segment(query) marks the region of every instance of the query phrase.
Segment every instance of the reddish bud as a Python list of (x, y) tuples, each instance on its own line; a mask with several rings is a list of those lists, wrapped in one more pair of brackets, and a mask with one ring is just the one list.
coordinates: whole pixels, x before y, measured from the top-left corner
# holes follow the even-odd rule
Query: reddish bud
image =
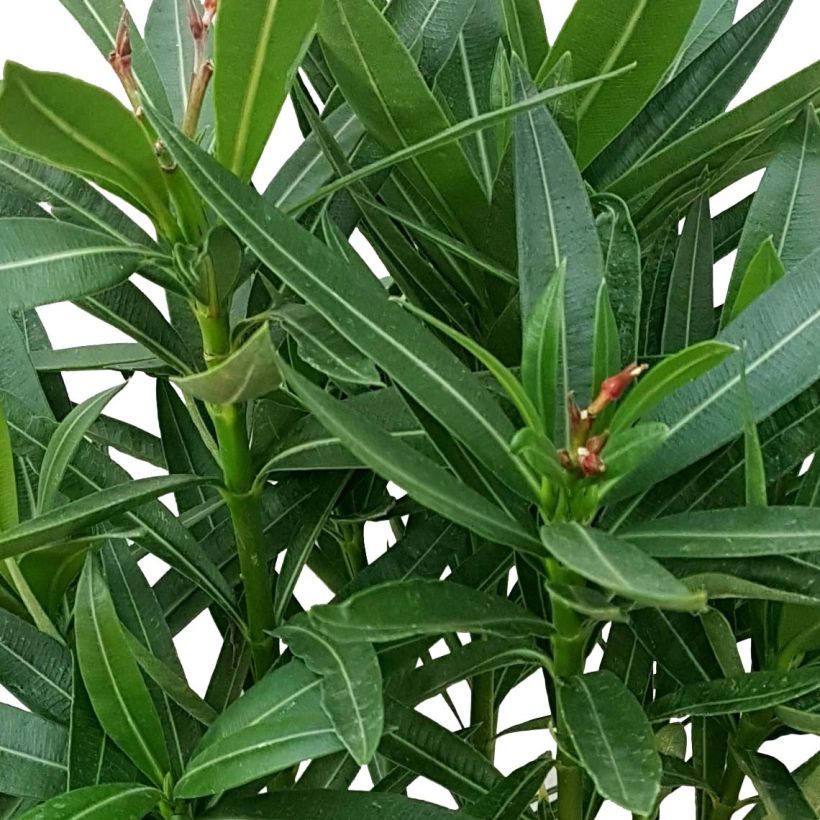
[(557, 452), (559, 462), (563, 468), (569, 471), (573, 469), (573, 465), (572, 460), (569, 453), (566, 449), (562, 449)]
[(120, 80), (135, 110), (139, 109), (140, 105), (139, 95), (132, 69), (132, 50), (130, 36), (131, 19), (126, 9), (124, 9), (115, 36), (114, 50), (109, 54), (109, 62)]
[(590, 437), (586, 444), (586, 449), (593, 454), (600, 454), (608, 439), (608, 433), (603, 433), (603, 434)]
[(586, 448), (578, 448), (579, 465), (585, 477), (592, 477), (599, 476), (605, 473), (606, 467), (598, 454), (590, 451)]
[(210, 26), (217, 12), (218, 4), (218, 0), (204, 0), (204, 7), (205, 11), (203, 17), (203, 23), (206, 28)]
[(630, 385), (644, 372), (648, 369), (648, 365), (632, 363), (619, 373), (604, 380), (602, 384), (598, 395), (589, 408), (590, 414), (594, 416), (599, 414), (608, 404), (619, 399)]
[(122, 13), (115, 37), (115, 48), (112, 56), (121, 60), (130, 59), (132, 53), (130, 37), (130, 16), (125, 8)]

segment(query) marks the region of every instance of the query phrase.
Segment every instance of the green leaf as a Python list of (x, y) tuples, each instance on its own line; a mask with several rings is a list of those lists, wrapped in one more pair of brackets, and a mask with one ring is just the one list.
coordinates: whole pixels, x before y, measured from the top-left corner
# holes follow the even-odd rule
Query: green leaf
[(322, 707), (348, 751), (359, 765), (368, 765), (374, 756), (384, 728), (384, 711), (381, 677), (377, 656), (371, 644), (363, 642), (351, 643), (340, 643), (312, 627), (307, 615), (301, 614), (278, 629), (276, 635), (286, 642), (293, 653), (302, 659), (311, 670), (322, 677)]
[(271, 337), (270, 327), (267, 321), (225, 359), (206, 371), (172, 380), (188, 396), (216, 405), (226, 405), (242, 403), (266, 395), (281, 387), (282, 379), (278, 356)]
[(737, 677), (694, 683), (678, 689), (654, 702), (650, 708), (652, 720), (684, 715), (697, 716), (708, 716), (752, 712), (780, 705), (820, 689), (820, 679), (815, 668), (807, 667), (786, 672), (751, 672)]
[(471, 816), (396, 794), (367, 792), (298, 790), (271, 794), (222, 803), (215, 809), (203, 816), (213, 820), (252, 820), (263, 817), (273, 820), (382, 820), (388, 816), (391, 820), (471, 820)]
[(151, 259), (150, 251), (131, 245), (124, 245), (103, 234), (47, 219), (2, 219), (0, 223), (0, 279), (2, 283), (2, 304), (6, 309), (17, 310), (67, 300), (80, 299), (121, 284), (142, 264)]
[(778, 820), (812, 820), (817, 814), (793, 776), (781, 762), (770, 756), (747, 750), (733, 749), (733, 753), (737, 759), (742, 770), (751, 780), (757, 790), (759, 797), (769, 816)]
[(154, 355), (143, 345), (131, 343), (110, 343), (112, 344), (90, 345), (73, 348), (64, 348), (57, 350), (40, 350), (31, 352), (32, 363), (39, 373), (55, 373), (79, 371), (106, 370), (125, 372), (163, 370), (165, 366), (163, 361)]
[[(519, 276), (522, 320), (526, 323), (545, 287), (565, 261), (566, 265), (565, 300), (565, 354), (567, 362), (560, 386), (561, 396), (574, 389), (583, 404), (592, 381), (592, 331), (595, 313), (595, 300), (604, 274), (602, 253), (589, 200), (583, 181), (561, 133), (547, 110), (542, 107), (517, 116), (514, 123), (514, 145)], [(533, 96), (534, 87), (519, 63), (513, 64), (513, 98), (520, 101)]]
[(384, 584), (358, 592), (340, 604), (318, 606), (310, 610), (310, 618), (317, 626), (338, 640), (383, 642), (418, 636), (451, 632), (466, 632), (514, 636), (538, 635), (544, 637), (552, 634), (552, 626), (506, 599), (458, 584), (419, 580), (411, 580)]
[(642, 551), (627, 542), (593, 529), (586, 529), (575, 523), (542, 527), (541, 535), (544, 545), (553, 556), (573, 571), (608, 590), (641, 603), (674, 610), (695, 611), (702, 609), (705, 603), (705, 595), (690, 590)]
[(666, 397), (716, 366), (737, 349), (735, 346), (716, 341), (705, 341), (687, 348), (667, 357), (659, 364), (653, 366), (630, 391), (617, 408), (609, 427), (613, 435), (618, 431), (626, 428), (650, 412)]
[(693, 204), (688, 213), (675, 261), (669, 287), (662, 339), (662, 349), (664, 353), (674, 353), (695, 343), (711, 338), (714, 334), (715, 325), (712, 288), (714, 255), (712, 224), (708, 197), (701, 196)]
[(602, 280), (596, 301), (596, 305), (593, 344), (593, 359), (591, 391), (590, 395), (597, 395), (604, 380), (620, 370), (621, 354), (617, 322), (612, 306), (606, 281)]
[(522, 457), (531, 468), (541, 475), (561, 485), (566, 481), (568, 475), (560, 463), (555, 446), (546, 436), (530, 428), (524, 428), (517, 432), (510, 444), (511, 451)]
[(820, 197), (817, 193), (817, 187), (820, 182), (820, 126), (814, 109), (810, 105), (791, 127), (784, 137), (759, 186), (743, 229), (724, 311), (723, 324), (726, 324), (740, 312), (737, 306), (741, 286), (745, 283), (753, 262), (760, 265), (760, 260), (756, 258), (763, 243), (771, 237), (776, 254), (786, 271), (791, 272), (818, 248), (819, 244), (809, 226), (820, 209)]
[(136, 784), (106, 784), (72, 791), (68, 794), (55, 797), (45, 803), (30, 810), (22, 816), (20, 820), (109, 820), (113, 817), (123, 820), (140, 820), (157, 806), (162, 796), (156, 789)]
[[(345, 98), (368, 130), (387, 151), (396, 151), (444, 131), (450, 124), (442, 108), (427, 86), (413, 58), (389, 23), (369, 0), (327, 0), (320, 15), (319, 32), (324, 54)], [(456, 235), (469, 237), (480, 250), (488, 246), (484, 225), (488, 210), (487, 199), (461, 146), (452, 142), (437, 151), (413, 159), (402, 167), (402, 171)]]
[(471, 488), (455, 479), (449, 472), (381, 429), (346, 403), (337, 401), (293, 371), (287, 370), (286, 374), (288, 382), (303, 402), (330, 432), (338, 436), (340, 440), (354, 455), (388, 481), (393, 481), (406, 490), (411, 497), (449, 519), (490, 539), (527, 552), (540, 551), (537, 541), (519, 524)]
[(750, 262), (740, 282), (734, 301), (728, 314), (728, 321), (732, 320), (764, 293), (776, 282), (785, 275), (786, 271), (774, 245), (773, 238), (769, 237), (760, 247)]
[(148, 213), (161, 220), (170, 220), (167, 191), (155, 153), (148, 137), (131, 113), (107, 92), (65, 75), (36, 72), (14, 63), (8, 63), (5, 68), (4, 84), (0, 99), (0, 130), (25, 151), (55, 166), (87, 176), (109, 190), (145, 209)]
[(550, 757), (536, 759), (514, 771), (482, 798), (472, 805), (469, 810), (472, 816), (480, 820), (518, 820), (531, 804), (544, 783), (553, 763)]
[(321, 710), (320, 693), (321, 678), (311, 672), (302, 662), (297, 660), (270, 672), (246, 691), (241, 698), (232, 704), (212, 723), (197, 749), (198, 755), (225, 739), (238, 734), (247, 729), (271, 723), (282, 723), (291, 715), (309, 715)]
[[(760, 421), (795, 397), (816, 381), (817, 375), (810, 353), (820, 344), (820, 306), (816, 297), (820, 291), (820, 255), (813, 255), (797, 270), (777, 283), (719, 335), (717, 341), (738, 346), (746, 344), (746, 377), (754, 421)], [(669, 425), (670, 435), (665, 445), (617, 491), (616, 496), (624, 497), (670, 476), (735, 438), (742, 431), (740, 353), (735, 353), (719, 366), (663, 401), (650, 416)]]
[[(619, 333), (622, 366), (636, 360), (638, 353), (638, 335), (642, 297), (641, 268), (641, 252), (640, 243), (626, 204), (617, 197), (607, 194), (598, 194), (591, 200), (596, 214), (596, 224), (604, 255), (604, 274)], [(609, 372), (615, 373), (618, 367)]]
[[(63, 6), (70, 12), (93, 42), (103, 57), (107, 58), (115, 47), (116, 34), (123, 16), (123, 6), (120, 0), (60, 0)], [(136, 26), (129, 20), (129, 32), (133, 57), (133, 72), (140, 95), (143, 101), (169, 115), (171, 110), (166, 93), (155, 64)]]
[(413, 318), (387, 298), (382, 286), (363, 265), (342, 263), (338, 256), (287, 218), (267, 206), (258, 197), (213, 163), (210, 158), (163, 123), (156, 124), (172, 154), (191, 178), (193, 184), (234, 231), (279, 276), (353, 344), (396, 381), (506, 483), (526, 494), (523, 478), (506, 448), (513, 429), (496, 403), (478, 384), (454, 356)]
[(606, 472), (601, 485), (601, 497), (612, 490), (617, 483), (650, 457), (663, 445), (669, 434), (668, 427), (661, 423), (650, 422), (636, 426), (628, 430), (619, 431), (616, 435), (611, 436), (601, 453), (601, 457), (606, 468)]
[(128, 648), (123, 630), (95, 559), (89, 555), (80, 581), (75, 608), (77, 653), (83, 678), (96, 714), (106, 732), (146, 775), (156, 784), (162, 786), (170, 765), (160, 720), (137, 664)]
[(312, 492), (298, 507), (298, 526), (288, 539), (286, 553), (276, 581), (274, 601), (274, 610), (277, 622), (281, 622), (292, 600), (293, 592), (312, 551), (349, 480), (349, 474), (332, 472), (317, 479)]
[(330, 721), (321, 710), (306, 713), (290, 714), (277, 720), (272, 719), (239, 731), (210, 745), (191, 760), (182, 777), (177, 783), (174, 792), (175, 797), (182, 799), (217, 794), (289, 768), (304, 760), (317, 758), (344, 749)]
[(37, 501), (37, 512), (41, 514), (50, 511), (54, 506), (63, 479), (80, 443), (85, 437), (105, 407), (122, 389), (124, 385), (118, 385), (90, 398), (73, 409), (59, 425), (48, 445), (40, 470)]
[(32, 711), (44, 717), (60, 722), (66, 722), (70, 712), (72, 701), (71, 678), (71, 656), (67, 649), (55, 640), (42, 633), (32, 625), (3, 610), (0, 610), (0, 684)]
[(65, 790), (66, 770), (65, 762), (67, 733), (62, 726), (30, 713), (2, 704), (0, 708), (0, 791), (7, 794), (44, 799)]
[[(640, 113), (594, 162), (588, 170), (590, 182), (597, 187), (602, 187), (659, 151), (672, 141), (722, 113), (743, 86), (769, 45), (792, 4), (792, 0), (765, 0), (733, 26), (734, 10), (728, 7), (737, 6), (737, 0), (704, 0), (686, 41), (700, 30), (706, 14), (714, 11), (710, 6), (720, 3), (724, 7), (716, 10), (715, 18), (728, 16), (726, 30), (719, 32), (719, 39), (697, 62), (681, 63), (681, 71), (674, 79), (657, 91)], [(686, 59), (682, 49), (678, 60)]]
[(280, 0), (274, 3), (223, 0), (219, 8), (219, 21), (215, 27), (215, 44), (214, 101), (216, 114), (217, 158), (236, 175), (245, 180), (250, 178), (260, 157), (315, 30), (320, 4), (317, 0)]
[(162, 477), (134, 480), (128, 484), (102, 489), (97, 492), (56, 508), (38, 517), (22, 523), (0, 534), (0, 556), (9, 557), (57, 542), (82, 532), (92, 525), (109, 520), (124, 512), (137, 508), (146, 501), (176, 490), (204, 482), (202, 478), (187, 476), (160, 476)]
[(563, 682), (559, 688), (559, 702), (564, 727), (582, 764), (591, 777), (600, 795), (639, 815), (651, 815), (659, 796), (662, 768), (651, 727), (644, 711), (634, 696), (615, 675), (607, 670), (586, 675), (576, 675)]
[(701, 0), (699, 11), (688, 33), (683, 46), (674, 64), (670, 73), (678, 73), (701, 54), (724, 33), (732, 27), (736, 14), (739, 0)]
[(699, 0), (636, 2), (632, 0), (580, 0), (573, 8), (550, 53), (547, 66), (552, 66), (566, 53), (571, 53), (576, 78), (581, 79), (637, 62), (637, 68), (621, 80), (589, 89), (578, 98), (578, 112), (580, 131), (577, 153), (579, 165), (583, 168), (597, 156), (643, 107), (666, 73), (679, 51), (698, 10)]
[(378, 371), (371, 361), (334, 329), (327, 320), (314, 310), (305, 305), (291, 304), (277, 309), (275, 313), (276, 318), (280, 319), (298, 345), (300, 358), (317, 370), (344, 384), (380, 385), (381, 381)]
[[(536, 302), (528, 319), (524, 322), (521, 367), (521, 380), (526, 391), (544, 422), (544, 431), (548, 437), (556, 436), (556, 440), (563, 441), (566, 437), (565, 412), (559, 386), (565, 378), (559, 378), (559, 367), (563, 349), (566, 266), (563, 262), (554, 274)], [(557, 438), (559, 417), (561, 421), (560, 430), (561, 438)]]
[(28, 406), (30, 410), (49, 418), (52, 413), (41, 383), (31, 362), (26, 340), (13, 315), (5, 310), (0, 310), (0, 359), (3, 363), (0, 373), (0, 389), (4, 391), (13, 391), (18, 401)]
[(800, 554), (820, 550), (820, 510), (804, 507), (749, 508), (725, 509), (685, 513), (642, 523), (623, 529), (620, 534), (626, 539), (642, 548), (648, 554), (658, 558), (746, 558)]

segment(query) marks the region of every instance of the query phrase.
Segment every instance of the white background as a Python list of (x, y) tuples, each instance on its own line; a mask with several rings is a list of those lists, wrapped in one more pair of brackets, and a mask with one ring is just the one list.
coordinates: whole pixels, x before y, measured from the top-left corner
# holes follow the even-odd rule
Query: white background
[[(58, 0), (0, 0), (0, 66), (10, 59), (38, 69), (61, 71), (100, 85), (123, 98), (118, 82), (104, 60)], [(795, 0), (776, 40), (736, 102), (741, 102), (820, 58), (817, 0)], [(125, 340), (117, 332), (69, 305), (54, 305), (40, 310), (54, 346), (58, 348)], [(177, 638), (177, 644), (193, 688), (203, 693), (218, 652), (217, 633), (207, 614), (196, 621)], [(147, 378), (138, 376), (109, 406), (109, 414), (158, 433), (152, 386)], [(292, 110), (288, 105), (278, 123), (255, 179), (262, 187), (297, 147), (301, 139)], [(501, 729), (545, 712), (544, 686), (537, 676), (514, 690), (502, 708)], [(544, 751), (550, 744), (547, 732), (532, 732), (504, 738), (499, 742), (497, 764), (505, 774)], [(763, 747), (793, 768), (820, 748), (820, 739), (788, 737)], [(80, 401), (119, 380), (112, 374), (68, 374), (67, 381), (72, 400)], [(573, 5), (573, 0), (542, 0), (550, 38), (554, 38)], [(664, 819), (693, 818), (692, 792), (682, 789), (664, 804)], [(316, 579), (307, 577), (296, 590), (303, 606), (325, 600), (329, 594)], [(755, 188), (760, 175), (753, 176), (713, 203), (714, 213), (724, 209)], [(450, 796), (431, 783), (417, 782), (411, 790), (412, 795), (453, 806)], [(371, 559), (384, 550), (389, 534), (376, 527), (368, 531), (368, 549)], [(136, 24), (143, 25), (151, 0), (127, 0)], [(438, 702), (426, 706), (424, 711), (456, 729), (455, 720)], [(718, 267), (716, 285), (718, 300), (723, 300), (731, 258)], [(466, 684), (459, 685), (453, 693), (462, 715), (469, 714)], [(123, 458), (122, 462), (137, 476), (148, 475), (151, 469)], [(614, 819), (630, 815), (615, 807), (607, 805), (601, 817)], [(164, 569), (155, 560), (144, 567), (153, 582)], [(740, 15), (758, 5), (758, 0), (740, 0)], [(364, 772), (355, 784), (365, 789), (369, 783)], [(358, 241), (359, 250), (371, 260), (373, 255)], [(0, 688), (0, 698), (13, 703), (13, 698)], [(149, 293), (161, 303), (161, 294), (149, 288)], [(746, 785), (744, 795), (752, 793)]]

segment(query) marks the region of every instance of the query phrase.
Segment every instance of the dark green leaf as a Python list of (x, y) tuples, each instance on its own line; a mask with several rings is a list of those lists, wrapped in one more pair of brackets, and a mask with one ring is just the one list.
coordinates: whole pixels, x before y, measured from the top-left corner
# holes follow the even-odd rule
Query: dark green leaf
[(69, 794), (57, 796), (24, 814), (20, 820), (109, 820), (115, 816), (118, 820), (140, 820), (158, 804), (162, 796), (160, 792), (155, 789), (135, 784), (111, 784), (89, 787), (73, 791)]
[(481, 820), (518, 820), (531, 804), (535, 796), (543, 786), (548, 773), (553, 764), (549, 757), (538, 759), (513, 772), (483, 797), (471, 806), (469, 810), (472, 816)]
[(779, 761), (771, 756), (743, 750), (732, 749), (743, 771), (753, 782), (763, 805), (773, 820), (811, 820), (816, 817), (816, 813), (799, 786), (786, 767)]
[(728, 322), (733, 319), (781, 278), (785, 275), (785, 270), (779, 257), (772, 238), (765, 240), (751, 260), (739, 284), (736, 295), (728, 314)]

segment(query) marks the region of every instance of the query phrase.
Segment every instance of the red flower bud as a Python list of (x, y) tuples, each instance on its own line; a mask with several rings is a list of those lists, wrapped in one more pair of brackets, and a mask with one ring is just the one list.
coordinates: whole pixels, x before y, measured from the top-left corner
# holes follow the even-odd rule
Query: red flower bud
[(606, 467), (598, 454), (590, 451), (583, 447), (578, 449), (579, 465), (585, 477), (592, 477), (599, 476), (605, 473)]
[(218, 0), (204, 0), (204, 7), (205, 11), (203, 17), (203, 23), (206, 28), (210, 26), (218, 10)]
[(590, 437), (586, 444), (586, 449), (593, 454), (600, 454), (608, 439), (608, 433), (603, 433), (603, 434)]
[(599, 414), (608, 404), (619, 399), (630, 385), (644, 372), (648, 369), (648, 365), (632, 363), (619, 373), (604, 380), (601, 385), (600, 392), (588, 409), (590, 414), (594, 416)]

